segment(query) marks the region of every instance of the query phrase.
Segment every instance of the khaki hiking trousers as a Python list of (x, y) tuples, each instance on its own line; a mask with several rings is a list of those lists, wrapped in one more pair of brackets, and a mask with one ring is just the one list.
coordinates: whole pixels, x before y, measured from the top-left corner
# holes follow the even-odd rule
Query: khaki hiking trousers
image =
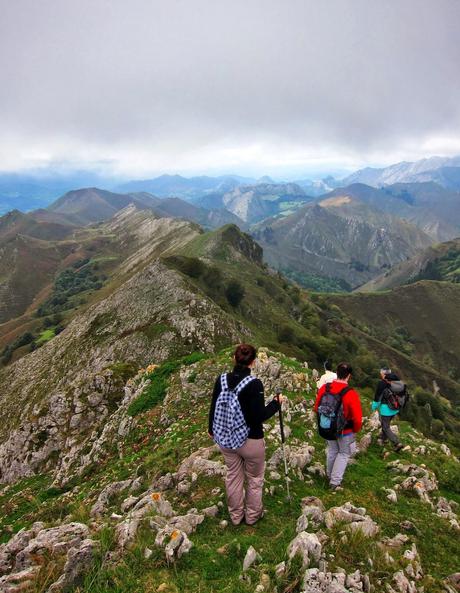
[[(248, 438), (242, 447), (234, 450), (220, 447), (227, 467), (226, 486), (228, 510), (233, 524), (239, 524), (244, 518), (247, 524), (253, 524), (260, 518), (263, 512), (262, 496), (263, 492), (265, 464), (265, 444), (264, 439), (252, 439)], [(245, 480), (247, 484), (245, 492)]]

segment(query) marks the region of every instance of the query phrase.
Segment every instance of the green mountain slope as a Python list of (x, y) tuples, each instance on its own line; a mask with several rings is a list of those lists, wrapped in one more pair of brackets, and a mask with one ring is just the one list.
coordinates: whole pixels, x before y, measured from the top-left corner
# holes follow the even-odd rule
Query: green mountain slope
[[(458, 364), (460, 353), (457, 327), (455, 322), (460, 306), (460, 289), (458, 285), (445, 282), (422, 281), (390, 291), (381, 293), (356, 293), (352, 295), (332, 295), (327, 297), (328, 302), (337, 305), (348, 317), (358, 330), (422, 364), (420, 373), (424, 373), (423, 366), (428, 370), (435, 369), (446, 378), (450, 378), (459, 381)], [(452, 387), (445, 392), (456, 393)], [(405, 366), (398, 360), (398, 366)], [(453, 395), (454, 400), (459, 398)]]
[(412, 258), (394, 267), (387, 272), (358, 288), (359, 291), (388, 290), (406, 284), (412, 283), (421, 280), (440, 280), (458, 283), (460, 280), (460, 239), (454, 239), (454, 240), (432, 246), (417, 254)]
[(23, 235), (17, 235), (12, 238), (0, 241), (0, 324), (12, 318), (22, 315), (33, 302), (35, 298), (53, 279), (55, 274), (61, 263), (71, 252), (71, 244), (66, 241), (55, 242), (51, 241), (44, 241)]
[(25, 214), (17, 210), (14, 210), (0, 217), (0, 241), (10, 239), (20, 234), (43, 240), (60, 240), (66, 238), (72, 233), (73, 229), (72, 225), (52, 220), (48, 221), (39, 214), (41, 211)]
[(267, 260), (270, 264), (308, 287), (310, 275), (325, 277), (353, 287), (360, 285), (385, 269), (415, 254), (418, 249), (428, 246), (432, 241), (425, 233), (413, 225), (381, 211), (371, 208), (364, 203), (348, 196), (341, 195), (323, 199), (317, 203), (307, 205), (294, 214), (279, 220), (266, 221), (252, 228), (253, 236), (261, 243)]

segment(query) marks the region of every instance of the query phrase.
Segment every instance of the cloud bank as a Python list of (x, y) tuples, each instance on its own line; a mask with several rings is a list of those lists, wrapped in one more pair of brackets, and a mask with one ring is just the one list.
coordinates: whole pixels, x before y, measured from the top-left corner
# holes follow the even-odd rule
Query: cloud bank
[(98, 166), (131, 176), (166, 171), (299, 171), (417, 158), (433, 154), (460, 154), (460, 46), (458, 39), (460, 4), (457, 0), (402, 0), (394, 3), (377, 0), (231, 0), (78, 0), (24, 0), (17, 2), (2, 1), (0, 32), (0, 169), (17, 169), (59, 161)]

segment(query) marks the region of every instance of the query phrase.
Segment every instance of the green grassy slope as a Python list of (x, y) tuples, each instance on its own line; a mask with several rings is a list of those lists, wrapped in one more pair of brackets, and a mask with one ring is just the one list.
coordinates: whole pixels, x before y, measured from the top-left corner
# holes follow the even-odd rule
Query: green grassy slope
[(447, 281), (455, 283), (460, 282), (460, 239), (454, 239), (454, 240), (432, 246), (427, 249), (420, 252), (410, 259), (396, 266), (382, 275), (361, 286), (358, 290), (365, 292), (379, 290), (388, 290), (402, 285), (416, 282), (422, 280), (428, 280)]
[(428, 367), (436, 369), (446, 376), (459, 381), (458, 366), (460, 358), (460, 347), (456, 320), (460, 306), (460, 286), (445, 282), (423, 281), (412, 285), (381, 293), (359, 293), (345, 296), (335, 295), (328, 296), (328, 301), (337, 305), (348, 315), (361, 330), (368, 334), (414, 358)]

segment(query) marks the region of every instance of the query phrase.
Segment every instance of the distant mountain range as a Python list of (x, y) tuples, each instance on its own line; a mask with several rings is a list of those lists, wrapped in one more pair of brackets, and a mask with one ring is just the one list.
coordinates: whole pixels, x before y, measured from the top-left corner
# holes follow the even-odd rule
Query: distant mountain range
[(230, 191), (223, 193), (213, 193), (199, 199), (196, 203), (207, 208), (218, 207), (227, 209), (247, 223), (254, 223), (269, 217), (277, 215), (286, 215), (293, 212), (307, 202), (312, 200), (299, 185), (293, 183), (277, 184), (260, 183), (253, 185), (242, 185)]
[(358, 200), (368, 205), (377, 212), (382, 211), (410, 222), (420, 228), (436, 242), (448, 240), (460, 235), (460, 192), (446, 189), (432, 182), (422, 183), (400, 183), (378, 189), (362, 184), (355, 184), (334, 190), (323, 197), (342, 197), (347, 196)]
[(460, 190), (460, 156), (451, 158), (433, 157), (413, 162), (403, 162), (382, 168), (363, 168), (342, 179), (335, 179), (331, 175), (319, 180), (300, 177), (293, 181), (274, 180), (268, 176), (257, 178), (234, 175), (184, 177), (180, 175), (172, 175), (166, 174), (152, 179), (121, 181), (117, 178), (88, 171), (75, 171), (67, 173), (52, 169), (38, 173), (0, 173), (0, 215), (14, 209), (26, 211), (48, 206), (51, 202), (69, 191), (89, 187), (96, 187), (116, 193), (147, 193), (160, 197), (176, 197), (199, 204), (202, 199), (214, 199), (218, 202), (226, 194), (230, 194), (242, 186), (290, 185), (294, 184), (308, 196), (318, 197), (327, 193), (334, 189), (360, 183), (375, 187), (381, 187), (399, 183), (414, 183), (433, 182), (449, 190)]
[(178, 198), (160, 198), (144, 192), (140, 192), (128, 194), (120, 194), (96, 188), (86, 188), (68, 192), (52, 204), (45, 210), (30, 213), (31, 217), (39, 216), (42, 220), (45, 216), (45, 211), (48, 219), (72, 225), (82, 226), (111, 218), (115, 213), (131, 204), (141, 209), (147, 208), (155, 212), (156, 216), (186, 219), (197, 223), (207, 228), (214, 228), (229, 223), (244, 225), (242, 220), (224, 208), (215, 208), (207, 209), (196, 206)]
[[(253, 234), (263, 245), (267, 262), (306, 286), (315, 289), (352, 289), (371, 280), (395, 265), (415, 255), (418, 249), (460, 236), (460, 193), (440, 186), (432, 182), (395, 184), (381, 188), (356, 183), (344, 188), (338, 188), (319, 198), (308, 195), (297, 183), (276, 183), (242, 184), (228, 191), (215, 191), (190, 201), (175, 197), (162, 198), (146, 192), (118, 193), (92, 187), (69, 191), (46, 208), (24, 214), (16, 210), (0, 220), (0, 241), (19, 235), (45, 240), (58, 240), (70, 235), (75, 228), (110, 219), (117, 212), (131, 204), (141, 210), (149, 209), (158, 217), (169, 217), (189, 220), (209, 229), (232, 223), (243, 229), (252, 229)], [(204, 178), (203, 184), (207, 184), (210, 178)], [(326, 283), (317, 278), (328, 279)]]
[(341, 180), (341, 185), (346, 186), (356, 183), (362, 183), (376, 187), (398, 183), (413, 183), (434, 181), (445, 187), (460, 190), (460, 156), (454, 157), (432, 157), (423, 159), (413, 162), (402, 162), (382, 168), (374, 168), (368, 167), (357, 171)]

